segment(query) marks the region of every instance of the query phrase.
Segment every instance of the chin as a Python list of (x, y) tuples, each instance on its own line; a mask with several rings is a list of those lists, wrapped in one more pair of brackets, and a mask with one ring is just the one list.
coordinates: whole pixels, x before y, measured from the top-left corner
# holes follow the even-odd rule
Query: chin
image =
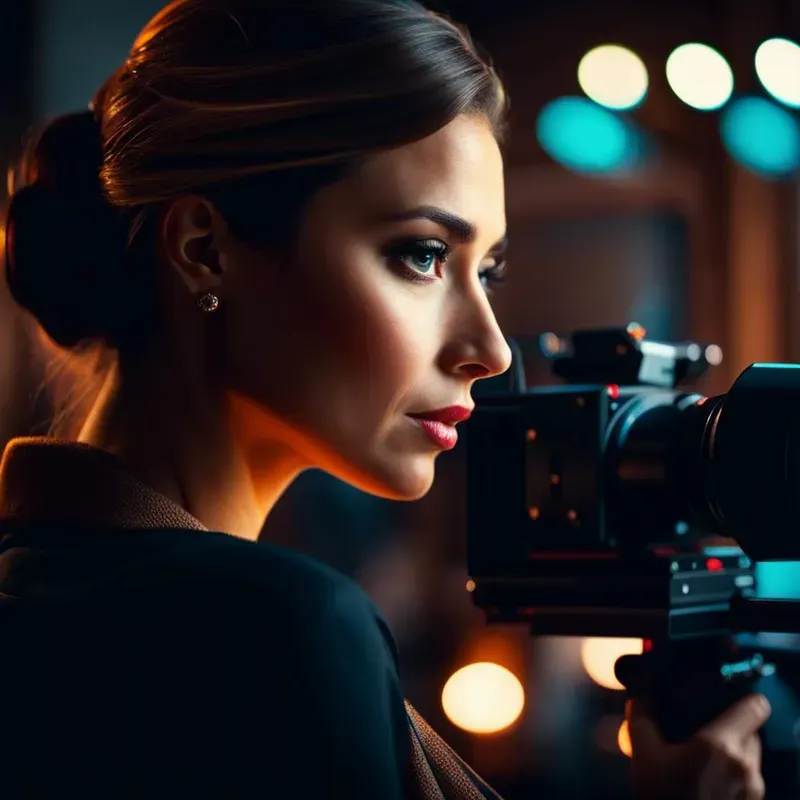
[(387, 499), (406, 502), (420, 499), (428, 493), (432, 486), (435, 474), (435, 458), (431, 456), (416, 456), (408, 459), (398, 459), (389, 464), (376, 465), (371, 469), (362, 471), (359, 477), (341, 475), (337, 476), (359, 489), (373, 495)]

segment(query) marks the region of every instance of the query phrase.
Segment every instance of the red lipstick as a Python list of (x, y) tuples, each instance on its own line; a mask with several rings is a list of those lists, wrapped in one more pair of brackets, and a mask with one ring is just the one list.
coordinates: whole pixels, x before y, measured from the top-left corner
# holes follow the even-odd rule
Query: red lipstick
[(452, 449), (456, 445), (458, 437), (454, 424), (467, 420), (470, 416), (473, 409), (460, 406), (452, 406), (441, 409), (407, 415), (417, 422), (420, 427), (436, 445), (446, 450)]

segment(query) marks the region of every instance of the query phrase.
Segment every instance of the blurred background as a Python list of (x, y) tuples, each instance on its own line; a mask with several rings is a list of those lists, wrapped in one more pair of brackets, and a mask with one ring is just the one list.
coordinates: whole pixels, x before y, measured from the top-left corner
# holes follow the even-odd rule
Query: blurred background
[[(720, 345), (725, 357), (703, 380), (701, 391), (719, 394), (752, 361), (800, 361), (800, 235), (798, 228), (800, 145), (800, 5), (794, 0), (677, 0), (645, 3), (616, 0), (455, 0), (431, 5), (470, 25), (473, 35), (494, 60), (512, 97), (512, 119), (507, 161), (510, 283), (496, 292), (494, 303), (501, 324), (509, 336), (534, 337), (541, 332), (640, 322), (654, 339), (694, 339)], [(264, 538), (310, 552), (356, 578), (375, 599), (398, 637), (407, 695), (452, 745), (507, 796), (513, 798), (626, 797), (627, 745), (623, 723), (624, 696), (611, 671), (617, 654), (641, 651), (641, 640), (532, 639), (524, 629), (487, 628), (465, 589), (465, 455), (460, 447), (440, 459), (436, 487), (424, 501), (402, 506), (370, 498), (321, 474), (306, 474), (286, 495), (264, 529)], [(0, 0), (5, 45), (0, 52), (0, 156), (7, 161), (19, 154), (24, 132), (33, 121), (86, 105), (99, 84), (122, 62), (137, 31), (163, 3), (155, 0)], [(36, 430), (49, 409), (40, 386), (51, 364), (41, 356), (28, 322), (12, 306), (0, 288), (0, 440)], [(775, 563), (759, 569), (760, 590), (767, 596), (800, 596), (800, 568)], [(552, 382), (546, 363), (531, 349), (525, 362), (529, 384)]]

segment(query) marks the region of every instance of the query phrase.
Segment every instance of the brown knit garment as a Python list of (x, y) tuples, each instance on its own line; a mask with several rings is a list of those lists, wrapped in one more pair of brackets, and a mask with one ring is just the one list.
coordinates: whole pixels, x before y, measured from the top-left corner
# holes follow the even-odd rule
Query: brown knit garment
[(408, 701), (405, 702), (412, 744), (412, 775), (411, 782), (416, 791), (416, 797), (421, 800), (501, 800), (499, 795), (490, 787), (459, 757), (419, 714)]

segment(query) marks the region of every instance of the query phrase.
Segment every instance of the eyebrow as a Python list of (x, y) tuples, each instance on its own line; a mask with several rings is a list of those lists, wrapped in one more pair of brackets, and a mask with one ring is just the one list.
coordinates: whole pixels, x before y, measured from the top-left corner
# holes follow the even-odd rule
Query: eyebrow
[(393, 219), (397, 221), (405, 221), (413, 219), (427, 219), (443, 227), (465, 244), (473, 242), (477, 235), (477, 229), (473, 224), (457, 215), (435, 206), (421, 206), (394, 216)]

